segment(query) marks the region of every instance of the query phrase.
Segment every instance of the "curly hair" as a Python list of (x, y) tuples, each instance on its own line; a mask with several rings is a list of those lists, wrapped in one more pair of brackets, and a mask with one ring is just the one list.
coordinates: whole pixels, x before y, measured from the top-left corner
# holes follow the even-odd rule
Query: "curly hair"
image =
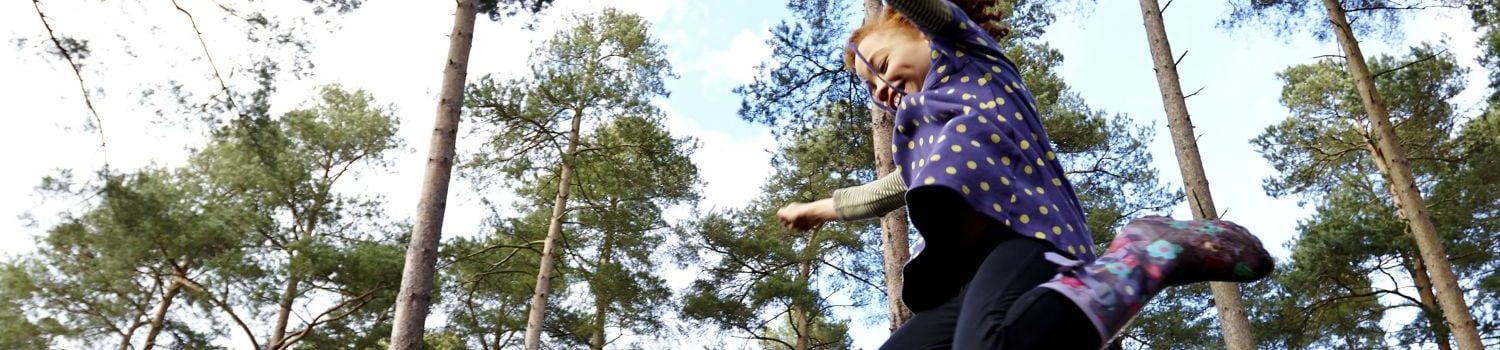
[[(996, 0), (948, 0), (964, 11), (966, 15), (995, 39), (1002, 40), (1010, 34), (1009, 28), (1003, 24), (1005, 17), (1000, 15)], [(856, 45), (873, 32), (885, 30), (894, 30), (920, 38), (921, 32), (910, 20), (889, 5), (883, 5), (881, 12), (875, 20), (864, 23), (851, 34), (848, 43)], [(854, 71), (854, 52), (846, 47), (844, 54), (844, 64), (847, 70)]]

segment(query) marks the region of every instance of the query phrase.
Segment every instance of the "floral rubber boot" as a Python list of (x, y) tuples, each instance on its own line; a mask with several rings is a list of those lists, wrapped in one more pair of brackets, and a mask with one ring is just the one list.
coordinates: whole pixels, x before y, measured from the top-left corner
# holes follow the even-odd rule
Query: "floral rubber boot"
[(1148, 217), (1134, 220), (1124, 227), (1103, 256), (1088, 265), (1049, 252), (1048, 260), (1063, 266), (1060, 275), (1039, 286), (1056, 291), (1067, 297), (1090, 317), (1105, 344), (1132, 319), (1150, 299), (1165, 287), (1207, 281), (1251, 282), (1269, 275), (1275, 264), (1257, 238), (1242, 227), (1227, 221), (1215, 220), (1180, 221), (1162, 217)]

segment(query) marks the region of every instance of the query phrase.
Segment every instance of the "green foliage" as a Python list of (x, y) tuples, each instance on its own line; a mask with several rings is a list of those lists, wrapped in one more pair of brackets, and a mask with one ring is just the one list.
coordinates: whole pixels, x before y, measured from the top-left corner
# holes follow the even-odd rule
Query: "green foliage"
[[(1287, 83), (1282, 93), (1282, 101), (1292, 113), (1289, 118), (1268, 128), (1252, 142), (1280, 174), (1265, 181), (1266, 192), (1275, 196), (1297, 195), (1309, 200), (1329, 192), (1349, 179), (1328, 175), (1331, 169), (1378, 178), (1369, 156), (1366, 138), (1368, 119), (1353, 84), (1340, 61), (1324, 60), (1316, 63), (1291, 67), (1278, 75)], [(1458, 66), (1450, 54), (1438, 47), (1425, 45), (1413, 48), (1406, 57), (1379, 56), (1370, 61), (1371, 71), (1385, 73), (1377, 75), (1376, 82), (1390, 110), (1391, 121), (1419, 179), (1451, 164), (1449, 136), (1453, 129), (1454, 107), (1448, 102), (1462, 90), (1465, 70)]]
[[(1327, 12), (1322, 0), (1230, 0), (1232, 10), (1225, 19), (1220, 22), (1220, 27), (1227, 29), (1238, 29), (1254, 24), (1259, 24), (1283, 37), (1289, 38), (1306, 31), (1321, 42), (1333, 38), (1333, 31), (1328, 28)], [(1387, 0), (1339, 0), (1356, 36), (1395, 39), (1401, 35), (1400, 27), (1407, 13), (1402, 10), (1426, 9), (1429, 4)]]
[(848, 293), (856, 306), (881, 297), (879, 257), (872, 248), (878, 245), (870, 223), (832, 223), (812, 232), (796, 233), (783, 228), (775, 218), (775, 212), (783, 203), (816, 199), (836, 189), (858, 184), (869, 178), (869, 146), (849, 141), (862, 139), (868, 120), (846, 109), (864, 109), (857, 105), (841, 104), (818, 109), (818, 115), (830, 123), (797, 136), (778, 153), (775, 172), (762, 189), (766, 193), (744, 208), (705, 214), (683, 231), (685, 247), (679, 251), (678, 259), (683, 265), (701, 267), (704, 274), (692, 284), (683, 299), (684, 318), (711, 325), (742, 337), (789, 348), (796, 342), (787, 330), (771, 326), (776, 322), (787, 323), (794, 309), (808, 314), (814, 348), (847, 348), (847, 321), (833, 319), (832, 309), (846, 305), (832, 305), (828, 298), (835, 293)]
[(1492, 105), (1500, 103), (1500, 5), (1492, 1), (1473, 0), (1468, 2), (1468, 8), (1471, 12), (1472, 18), (1475, 23), (1475, 31), (1481, 33), (1477, 46), (1481, 49), (1481, 55), (1477, 58), (1480, 64), (1489, 69), (1491, 95), (1489, 101)]
[[(316, 105), (287, 113), (281, 118), (244, 118), (218, 132), (204, 149), (194, 152), (185, 168), (173, 169), (145, 168), (128, 174), (101, 173), (96, 183), (74, 184), (68, 175), (44, 179), (42, 190), (55, 196), (78, 200), (86, 206), (80, 213), (67, 213), (41, 239), (38, 252), (4, 268), (6, 303), (0, 305), (0, 317), (17, 317), (22, 321), (0, 329), (35, 332), (31, 338), (0, 338), (27, 347), (63, 339), (85, 343), (140, 344), (152, 326), (155, 309), (167, 307), (156, 344), (176, 348), (214, 348), (213, 342), (241, 329), (228, 326), (230, 319), (266, 318), (294, 309), (312, 315), (290, 330), (286, 346), (370, 348), (386, 335), (404, 250), (391, 231), (379, 226), (380, 214), (375, 201), (331, 189), (357, 164), (381, 163), (384, 152), (397, 146), (394, 119), (362, 92), (325, 87)], [(284, 285), (298, 291), (284, 304), (278, 301)], [(325, 309), (310, 309), (316, 298), (337, 303)], [(263, 341), (268, 332), (247, 335)], [(169, 288), (182, 292), (165, 300)], [(7, 313), (18, 306), (28, 312)]]
[[(478, 349), (495, 349), (519, 347), (526, 327), (527, 306), (534, 288), (543, 239), (546, 235), (548, 211), (532, 211), (527, 217), (490, 224), (495, 228), (491, 236), (475, 239), (457, 238), (444, 245), (441, 269), (443, 275), (438, 282), (449, 313), (447, 329), (463, 337), (468, 344), (479, 344)], [(573, 281), (571, 274), (562, 273), (554, 276), (554, 294)], [(558, 260), (558, 270), (566, 272), (571, 269), (568, 259)], [(548, 319), (547, 325), (556, 324), (555, 319)]]
[(662, 46), (649, 35), (649, 24), (638, 16), (606, 8), (601, 14), (594, 16), (579, 15), (573, 19), (574, 26), (557, 33), (534, 53), (530, 77), (500, 81), (488, 74), (466, 88), (465, 113), (467, 119), (476, 121), (473, 134), (485, 141), (478, 152), (462, 165), (464, 172), (482, 184), (492, 182), (487, 178), (496, 171), (512, 179), (529, 177), (554, 168), (569, 140), (567, 123), (574, 118), (582, 118), (585, 125), (601, 122), (603, 118), (625, 115), (655, 115), (659, 113), (650, 102), (652, 98), (668, 95), (662, 81), (673, 76)]
[[(24, 306), (32, 312), (13, 314), (23, 321), (15, 326), (32, 330), (36, 345), (57, 338), (103, 343), (130, 343), (147, 331), (151, 311), (160, 303), (182, 303), (182, 299), (162, 301), (162, 291), (181, 280), (199, 279), (208, 276), (245, 276), (248, 271), (235, 268), (248, 253), (242, 243), (248, 232), (236, 228), (242, 223), (253, 222), (253, 212), (225, 201), (192, 172), (147, 168), (131, 174), (100, 174), (101, 183), (80, 185), (52, 180), (43, 189), (63, 198), (92, 194), (97, 199), (79, 215), (67, 214), (40, 239), (38, 252), (7, 268), (6, 294), (14, 297), (11, 306)], [(185, 345), (214, 332), (210, 329), (171, 323), (158, 342)]]
[[(779, 138), (808, 131), (826, 122), (814, 113), (808, 113), (809, 106), (822, 106), (834, 103), (850, 103), (860, 107), (870, 98), (857, 76), (843, 66), (843, 49), (848, 37), (849, 17), (847, 0), (789, 0), (786, 5), (795, 19), (782, 21), (771, 30), (772, 38), (768, 42), (777, 66), (759, 66), (760, 72), (750, 84), (734, 88), (734, 92), (743, 97), (738, 113), (743, 120), (769, 126), (773, 134)], [(850, 108), (851, 118), (859, 120), (870, 120), (868, 108)]]
[(24, 262), (7, 262), (0, 265), (0, 347), (21, 350), (37, 350), (53, 348), (54, 339), (66, 331), (58, 321), (50, 317), (35, 317), (27, 312), (35, 312), (37, 308), (34, 300), (37, 289), (37, 285)]
[[(820, 317), (815, 319), (810, 323), (809, 348), (814, 349), (847, 350), (852, 348), (852, 339), (847, 335), (848, 325), (843, 322), (831, 322), (826, 318)], [(778, 349), (787, 347), (787, 344), (796, 344), (797, 332), (789, 321), (767, 332), (767, 339), (762, 339), (758, 342), (761, 349)]]
[[(1258, 298), (1262, 338), (1286, 348), (1329, 347), (1383, 348), (1390, 340), (1404, 347), (1435, 341), (1433, 332), (1445, 332), (1441, 324), (1429, 324), (1427, 316), (1419, 316), (1392, 335), (1380, 325), (1391, 308), (1413, 307), (1436, 316), (1439, 310), (1422, 308), (1411, 285), (1418, 255), (1404, 223), (1398, 217), (1386, 185), (1370, 159), (1367, 116), (1351, 81), (1338, 61), (1323, 61), (1289, 68), (1279, 75), (1287, 82), (1281, 100), (1293, 114), (1286, 120), (1270, 127), (1252, 142), (1280, 173), (1266, 180), (1265, 191), (1274, 196), (1293, 196), (1315, 205), (1316, 215), (1300, 224), (1301, 237), (1293, 248), (1293, 258), (1281, 268), (1264, 297)], [(1500, 169), (1482, 160), (1495, 143), (1484, 126), (1486, 118), (1472, 119), (1456, 134), (1457, 112), (1450, 102), (1464, 87), (1463, 70), (1443, 48), (1423, 44), (1402, 57), (1380, 56), (1369, 61), (1409, 161), (1462, 285), (1480, 285), (1493, 274), (1496, 227), (1483, 218), (1493, 214), (1497, 196), (1477, 177)], [(1471, 294), (1472, 305), (1493, 305), (1495, 298)], [(1480, 328), (1482, 333), (1495, 333), (1494, 328)]]
[[(242, 118), (216, 133), (213, 142), (191, 158), (192, 168), (240, 203), (253, 209), (263, 220), (249, 228), (258, 247), (255, 256), (244, 263), (266, 272), (252, 281), (218, 281), (245, 287), (230, 293), (246, 296), (251, 310), (272, 315), (297, 309), (314, 315), (298, 327), (294, 322), (287, 331), (290, 341), (316, 347), (356, 345), (364, 348), (385, 337), (389, 330), (389, 308), (394, 302), (405, 244), (398, 240), (398, 229), (379, 225), (383, 215), (375, 198), (334, 190), (334, 185), (351, 179), (361, 166), (384, 167), (386, 152), (400, 146), (395, 136), (397, 122), (388, 109), (377, 105), (367, 93), (330, 86), (319, 89), (320, 98), (311, 107), (290, 111), (278, 118)], [(312, 299), (320, 297), (338, 301), (334, 306), (308, 310)], [(288, 291), (295, 292), (293, 300), (282, 299)]]
[(1124, 332), (1122, 347), (1126, 349), (1202, 349), (1223, 348), (1223, 343), (1216, 315), (1208, 311), (1212, 309), (1213, 301), (1208, 284), (1199, 284), (1168, 288), (1154, 298)]
[(1431, 196), (1443, 199), (1443, 206), (1433, 206), (1432, 213), (1435, 222), (1444, 223), (1439, 228), (1449, 252), (1450, 259), (1468, 291), (1467, 298), (1482, 335), (1491, 336), (1500, 332), (1500, 288), (1500, 246), (1500, 222), (1494, 218), (1500, 217), (1500, 189), (1493, 185), (1500, 182), (1500, 118), (1493, 107), (1486, 115), (1471, 119), (1465, 123), (1456, 140), (1459, 163), (1450, 175), (1443, 176), (1442, 181), (1431, 190)]
[[(477, 124), (474, 133), (487, 140), (462, 169), (480, 187), (499, 186), (515, 190), (517, 218), (494, 217), (492, 236), (456, 241), (445, 249), (446, 260), (453, 265), (446, 273), (455, 300), (449, 304), (451, 325), (470, 344), (486, 349), (518, 346), (525, 325), (528, 301), (532, 295), (543, 241), (546, 236), (564, 164), (571, 167), (570, 192), (563, 219), (564, 225), (544, 326), (554, 346), (584, 347), (597, 335), (606, 335), (605, 342), (626, 331), (649, 339), (662, 328), (661, 313), (675, 307), (664, 279), (659, 276), (658, 252), (672, 228), (661, 218), (668, 207), (697, 201), (698, 170), (689, 158), (697, 145), (690, 139), (670, 135), (650, 99), (667, 95), (662, 81), (673, 76), (662, 46), (650, 36), (648, 23), (639, 17), (608, 8), (599, 14), (574, 16), (573, 26), (557, 33), (536, 52), (529, 77), (500, 82), (488, 75), (469, 87), (465, 111)], [(578, 149), (568, 154), (570, 144)]]
[(554, 0), (477, 0), (476, 6), (478, 12), (486, 15), (493, 21), (500, 21), (508, 17), (512, 17), (521, 13), (527, 13), (534, 14), (538, 13), (551, 4)]

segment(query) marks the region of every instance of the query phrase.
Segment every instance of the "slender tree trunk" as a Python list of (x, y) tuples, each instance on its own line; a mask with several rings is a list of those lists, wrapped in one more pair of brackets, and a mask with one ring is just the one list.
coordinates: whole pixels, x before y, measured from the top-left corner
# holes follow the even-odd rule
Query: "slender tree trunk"
[[(1216, 219), (1218, 215), (1212, 199), (1190, 118), (1181, 88), (1176, 66), (1157, 0), (1139, 0), (1162, 97), (1190, 206), (1196, 219)], [(1254, 335), (1242, 304), (1242, 295), (1237, 283), (1212, 282), (1211, 286), (1220, 322), (1220, 326), (1227, 348), (1235, 350), (1255, 350)]]
[(273, 350), (282, 348), (282, 342), (285, 336), (285, 332), (288, 325), (289, 317), (297, 293), (299, 288), (300, 280), (296, 273), (291, 273), (286, 283), (279, 305), (276, 324), (272, 331), (271, 336), (267, 343), (267, 350)]
[[(885, 215), (881, 220), (881, 237), (883, 253), (884, 269), (890, 321), (889, 329), (892, 333), (911, 318), (912, 314), (902, 301), (902, 287), (904, 283), (903, 268), (909, 257), (907, 214), (905, 210), (895, 210)], [(877, 178), (885, 176), (895, 170), (895, 166), (890, 148), (894, 116), (880, 109), (872, 107), (870, 113), (872, 117), (872, 143), (874, 147), (875, 171)], [(881, 0), (864, 0), (865, 22), (875, 21), (882, 8)]]
[(143, 350), (150, 350), (154, 348), (157, 336), (164, 327), (166, 314), (174, 299), (181, 290), (182, 284), (173, 282), (170, 284), (157, 308), (154, 313), (145, 341), (142, 347)]
[(583, 110), (579, 108), (574, 111), (566, 152), (562, 155), (561, 164), (562, 171), (559, 181), (559, 189), (555, 199), (553, 211), (541, 258), (537, 282), (531, 302), (531, 309), (528, 316), (527, 331), (525, 338), (525, 350), (538, 350), (550, 285), (550, 281), (554, 269), (561, 229), (573, 176)]
[(408, 245), (396, 307), (389, 350), (417, 350), (423, 347), (424, 324), (430, 307), (437, 254), (446, 206), (446, 201), (453, 163), (459, 115), (463, 103), (468, 61), (473, 39), (473, 32), (477, 14), (474, 0), (456, 0), (456, 7), (447, 58), (445, 62), (439, 102), (437, 109), (413, 232)]
[[(1420, 254), (1411, 255), (1404, 252), (1400, 252), (1403, 262), (1416, 285), (1423, 314), (1427, 318), (1440, 350), (1451, 350), (1449, 333), (1442, 319), (1442, 313), (1435, 300), (1430, 279)], [(1366, 139), (1365, 148), (1373, 155), (1379, 152), (1367, 128), (1357, 123), (1356, 126)], [(1384, 160), (1373, 156), (1370, 158), (1380, 173), (1385, 174), (1390, 172)], [(1407, 222), (1405, 215), (1399, 210), (1402, 206), (1399, 197), (1391, 197), (1399, 219)], [(1385, 181), (1388, 192), (1395, 193), (1396, 189), (1391, 182)], [(1410, 228), (1402, 232), (1409, 237), (1412, 236)]]
[[(793, 325), (796, 336), (795, 346), (795, 350), (807, 350), (811, 348), (811, 325), (809, 311), (805, 309), (805, 305), (794, 302), (792, 306), (791, 314), (794, 323)], [(807, 284), (810, 279), (811, 271), (811, 261), (803, 261), (798, 264), (798, 281), (802, 284)], [(811, 239), (808, 244), (812, 244)]]
[(1412, 233), (1435, 290), (1436, 297), (1459, 348), (1465, 350), (1478, 350), (1484, 347), (1475, 322), (1468, 308), (1429, 213), (1425, 202), (1418, 189), (1408, 161), (1391, 124), (1388, 110), (1381, 100), (1357, 40), (1354, 35), (1339, 0), (1323, 0), (1337, 38), (1343, 49), (1349, 72), (1354, 78), (1356, 86), (1373, 128), (1377, 153), (1371, 156), (1384, 162), (1387, 169), (1386, 176), (1390, 183), (1401, 210)]
[[(594, 293), (595, 311), (593, 322), (594, 332), (590, 341), (590, 348), (593, 350), (600, 350), (604, 348), (606, 339), (605, 328), (607, 319), (606, 314), (609, 302), (604, 292), (595, 287)], [(599, 271), (603, 271), (610, 262), (612, 257), (612, 233), (605, 232), (600, 249), (600, 256), (596, 265), (596, 284), (599, 279), (598, 275)]]
[(1439, 350), (1451, 350), (1449, 332), (1444, 326), (1443, 317), (1432, 290), (1432, 286), (1423, 262), (1419, 255), (1412, 255), (1402, 251), (1401, 255), (1403, 262), (1415, 283), (1424, 316), (1428, 320), (1430, 328), (1434, 335)]

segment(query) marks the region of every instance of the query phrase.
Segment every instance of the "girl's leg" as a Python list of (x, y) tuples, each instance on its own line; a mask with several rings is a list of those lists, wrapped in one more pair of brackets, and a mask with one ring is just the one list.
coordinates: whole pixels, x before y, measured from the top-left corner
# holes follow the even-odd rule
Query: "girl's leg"
[[(1064, 272), (1025, 295), (997, 323), (994, 311), (985, 310), (977, 322), (966, 319), (968, 303), (961, 312), (956, 343), (961, 350), (969, 345), (985, 348), (1070, 348), (1056, 343), (1062, 338), (1095, 338), (1094, 349), (1111, 337), (1136, 315), (1149, 299), (1166, 286), (1208, 281), (1250, 282), (1270, 274), (1274, 264), (1259, 241), (1242, 227), (1223, 221), (1175, 221), (1164, 218), (1147, 218), (1133, 221), (1123, 229), (1104, 256), (1089, 264), (1069, 262), (1057, 255), (1046, 257), (1067, 266)], [(1049, 318), (1050, 310), (1081, 313), (1090, 321), (1089, 328)], [(1060, 337), (1053, 335), (1064, 332), (1073, 336)]]
[(1089, 332), (1093, 327), (1086, 315), (1062, 295), (1055, 293), (1035, 297), (1030, 294), (1036, 287), (1057, 275), (1059, 266), (1047, 260), (1043, 255), (1060, 253), (1048, 243), (1030, 238), (1013, 238), (1001, 243), (984, 262), (965, 291), (964, 302), (958, 313), (953, 346), (957, 349), (1098, 349), (1101, 342)]
[(897, 350), (914, 349), (951, 349), (953, 345), (953, 331), (957, 323), (959, 311), (963, 298), (962, 293), (951, 297), (948, 301), (930, 309), (917, 312), (904, 324), (893, 333), (881, 347), (881, 349)]
[(1097, 350), (1103, 346), (1102, 339), (1092, 336), (1090, 330), (1094, 327), (1087, 315), (1064, 295), (1041, 287), (1020, 297), (998, 328), (1005, 330), (999, 334), (1009, 334), (1003, 339), (998, 338), (980, 342), (983, 346), (966, 348), (1007, 349), (1064, 349)]
[(1013, 234), (983, 234), (967, 231), (984, 229), (981, 227), (965, 227), (958, 225), (948, 231), (937, 231), (947, 235), (933, 237), (928, 235), (928, 245), (921, 255), (907, 264), (905, 270), (903, 301), (915, 314), (883, 343), (882, 349), (950, 349), (953, 345), (954, 328), (958, 323), (958, 317), (966, 287), (982, 263), (987, 259), (1000, 243)]

